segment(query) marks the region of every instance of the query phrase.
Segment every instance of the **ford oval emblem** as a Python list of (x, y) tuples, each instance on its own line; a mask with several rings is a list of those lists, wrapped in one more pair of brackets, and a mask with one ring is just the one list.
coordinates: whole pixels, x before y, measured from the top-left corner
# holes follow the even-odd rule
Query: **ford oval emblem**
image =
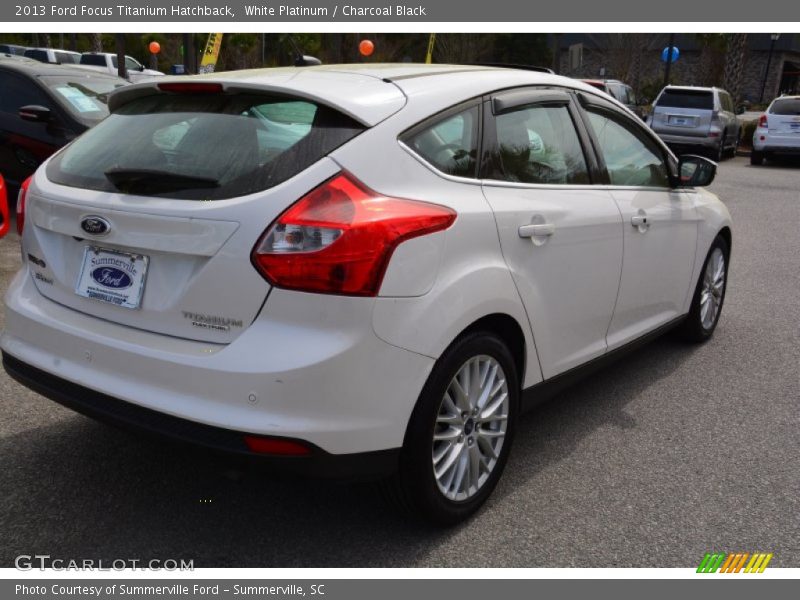
[(121, 270), (114, 267), (105, 266), (95, 268), (91, 273), (91, 276), (94, 281), (103, 286), (114, 289), (124, 289), (132, 286), (132, 279), (128, 274)]
[(92, 215), (82, 218), (80, 225), (82, 230), (89, 234), (97, 236), (106, 235), (110, 230), (111, 226), (109, 222), (100, 216)]

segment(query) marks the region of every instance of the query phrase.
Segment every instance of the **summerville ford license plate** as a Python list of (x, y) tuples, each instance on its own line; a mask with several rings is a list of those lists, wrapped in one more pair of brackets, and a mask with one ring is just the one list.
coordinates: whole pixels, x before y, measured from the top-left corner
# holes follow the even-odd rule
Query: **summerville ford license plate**
[(138, 254), (126, 253), (90, 246), (85, 248), (83, 261), (75, 291), (78, 295), (110, 303), (124, 308), (135, 309), (140, 306), (145, 280), (149, 257)]

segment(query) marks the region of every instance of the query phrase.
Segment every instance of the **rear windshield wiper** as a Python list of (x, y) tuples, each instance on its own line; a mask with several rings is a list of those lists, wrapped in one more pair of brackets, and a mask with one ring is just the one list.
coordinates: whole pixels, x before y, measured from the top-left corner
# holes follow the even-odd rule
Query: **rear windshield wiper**
[(192, 189), (214, 188), (219, 187), (219, 180), (213, 178), (188, 175), (154, 169), (114, 167), (104, 172), (107, 179), (119, 190), (130, 193), (163, 192)]

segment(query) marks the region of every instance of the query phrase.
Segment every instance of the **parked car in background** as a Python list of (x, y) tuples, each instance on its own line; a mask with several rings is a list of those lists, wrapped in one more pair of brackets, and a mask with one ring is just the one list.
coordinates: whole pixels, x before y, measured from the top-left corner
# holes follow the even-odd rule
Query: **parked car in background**
[(645, 113), (641, 102), (637, 102), (637, 99), (632, 87), (618, 80), (602, 79), (582, 79), (582, 81), (610, 95), (628, 108), (644, 121)]
[(24, 56), (41, 62), (55, 64), (76, 64), (80, 63), (81, 53), (67, 50), (50, 48), (29, 48), (24, 51)]
[(698, 155), (677, 159), (652, 131), (613, 98), (581, 82), (547, 73), (481, 66), (362, 64), (244, 71), (143, 82), (113, 92), (109, 117), (43, 165), (25, 185), (21, 198), (23, 270), (6, 294), (6, 328), (0, 340), (5, 368), (18, 382), (95, 418), (270, 462), (274, 467), (327, 476), (387, 477), (387, 491), (402, 504), (441, 524), (464, 520), (487, 499), (503, 470), (521, 414), (570, 379), (674, 326), (695, 343), (711, 338), (722, 310), (731, 240), (730, 215), (718, 197), (702, 188), (713, 180), (717, 165)]
[(10, 215), (7, 190), (3, 176), (0, 173), (0, 238), (3, 238), (8, 232), (10, 228)]
[(0, 54), (7, 54), (17, 56), (23, 56), (25, 51), (25, 50), (29, 49), (27, 47), (13, 44), (0, 44)]
[(760, 118), (754, 134), (752, 143), (751, 164), (760, 166), (764, 160), (783, 155), (800, 155), (800, 96), (782, 96), (775, 99)]
[(741, 126), (736, 116), (744, 110), (736, 110), (729, 92), (717, 87), (667, 86), (659, 94), (654, 103), (648, 123), (664, 142), (676, 151), (701, 151), (714, 160), (720, 161), (727, 155), (734, 156), (738, 146)]
[[(117, 54), (88, 52), (81, 55), (80, 62), (80, 66), (103, 72), (115, 76), (118, 74), (118, 63)], [(155, 77), (164, 76), (163, 72), (146, 68), (134, 58), (126, 55), (125, 58), (125, 66), (128, 79), (132, 82), (137, 82)]]
[(120, 78), (62, 65), (51, 65), (24, 58), (0, 58), (0, 167), (12, 194), (25, 179), (51, 154), (108, 115), (107, 97), (110, 92), (129, 83)]

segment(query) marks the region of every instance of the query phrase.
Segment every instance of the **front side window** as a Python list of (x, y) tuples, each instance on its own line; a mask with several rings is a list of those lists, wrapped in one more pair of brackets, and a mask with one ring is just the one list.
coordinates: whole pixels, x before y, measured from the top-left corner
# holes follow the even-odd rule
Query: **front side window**
[(174, 95), (160, 94), (133, 100), (88, 131), (52, 160), (47, 169), (48, 178), (56, 183), (76, 187), (149, 196), (199, 200), (213, 200), (245, 195), (270, 188), (299, 173), (362, 131), (363, 127), (348, 117), (326, 106), (294, 99), (251, 95)]
[(497, 156), (502, 178), (508, 181), (537, 184), (589, 184), (588, 170), (582, 148), (567, 106), (555, 106), (533, 105), (522, 109), (496, 116), (497, 144)]
[(590, 108), (588, 112), (589, 122), (599, 145), (599, 150), (604, 158), (611, 185), (631, 186), (669, 187), (669, 179), (667, 166), (661, 153), (655, 144), (638, 132), (634, 133), (634, 125), (629, 126), (613, 118), (604, 111), (597, 111)]
[(142, 65), (137, 61), (129, 56), (125, 56), (125, 66), (127, 70), (139, 70)]
[(410, 134), (403, 137), (402, 141), (437, 169), (447, 174), (462, 177), (475, 177), (476, 173), (479, 110), (476, 105), (463, 111), (447, 116), (421, 128), (415, 128)]

